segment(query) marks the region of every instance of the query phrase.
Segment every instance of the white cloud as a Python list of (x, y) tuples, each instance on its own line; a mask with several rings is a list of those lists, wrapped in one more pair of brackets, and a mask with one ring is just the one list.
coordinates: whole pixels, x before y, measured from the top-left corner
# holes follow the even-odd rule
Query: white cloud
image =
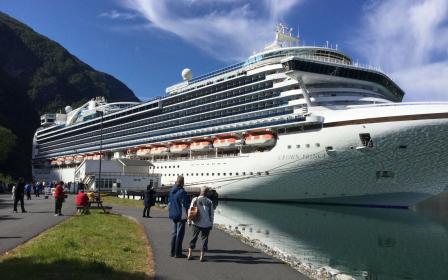
[(155, 0), (127, 0), (127, 7), (137, 11), (150, 21), (154, 26), (165, 31), (173, 33), (210, 54), (216, 58), (227, 62), (231, 60), (236, 61), (244, 59), (254, 51), (259, 50), (274, 39), (275, 24), (282, 20), (301, 0), (221, 0), (217, 1), (197, 0), (169, 0), (165, 1)]
[(138, 16), (136, 13), (120, 12), (119, 12), (115, 10), (110, 10), (112, 11), (103, 12), (99, 14), (99, 17), (103, 17), (111, 19), (115, 19), (128, 20), (134, 19)]
[(444, 0), (389, 0), (387, 1), (374, 1), (365, 10), (364, 22), (361, 28), (356, 48), (360, 49), (363, 56), (375, 65), (379, 65), (407, 92), (405, 100), (448, 100), (448, 2)]

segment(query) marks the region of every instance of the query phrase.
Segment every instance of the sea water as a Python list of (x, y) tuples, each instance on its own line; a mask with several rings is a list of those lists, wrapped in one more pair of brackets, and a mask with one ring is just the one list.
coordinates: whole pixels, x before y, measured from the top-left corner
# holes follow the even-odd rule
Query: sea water
[(256, 240), (281, 253), (294, 257), (302, 262), (311, 264), (313, 268), (330, 267), (352, 276), (356, 279), (370, 279), (374, 280), (393, 279), (419, 279), (443, 280), (448, 279), (448, 219), (444, 219), (446, 213), (424, 211), (338, 206), (327, 206), (273, 203), (243, 202), (220, 202), (215, 214), (215, 222), (233, 230), (237, 230), (244, 236)]

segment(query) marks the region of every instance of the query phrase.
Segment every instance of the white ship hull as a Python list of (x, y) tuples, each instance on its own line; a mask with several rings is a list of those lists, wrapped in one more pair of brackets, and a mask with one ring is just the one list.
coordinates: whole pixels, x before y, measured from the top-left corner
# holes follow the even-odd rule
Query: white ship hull
[[(212, 186), (218, 191), (220, 198), (242, 200), (287, 201), (393, 207), (408, 207), (447, 189), (448, 181), (448, 145), (444, 144), (448, 136), (448, 119), (440, 117), (441, 111), (446, 110), (446, 105), (422, 106), (416, 104), (408, 107), (399, 105), (381, 108), (372, 107), (359, 110), (366, 119), (373, 119), (377, 113), (401, 120), (400, 116), (411, 116), (402, 121), (384, 120), (367, 124), (340, 125), (307, 132), (280, 135), (276, 145), (271, 151), (241, 154), (231, 157), (221, 157), (155, 162), (156, 172), (162, 173), (162, 184), (168, 185), (174, 182), (178, 174), (183, 174), (187, 184)], [(373, 148), (363, 147), (359, 138), (359, 133), (370, 133), (374, 142)], [(407, 111), (418, 108), (429, 111), (413, 117)], [(428, 117), (428, 113), (436, 114), (434, 118)], [(331, 145), (333, 152), (325, 151)], [(344, 114), (357, 113), (349, 110)]]

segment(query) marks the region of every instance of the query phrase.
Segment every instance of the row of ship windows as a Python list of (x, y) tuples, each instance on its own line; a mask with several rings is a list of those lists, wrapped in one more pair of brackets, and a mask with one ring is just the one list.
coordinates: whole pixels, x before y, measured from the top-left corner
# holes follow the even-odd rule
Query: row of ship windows
[(255, 91), (263, 89), (272, 87), (273, 83), (271, 82), (267, 82), (263, 83), (260, 83), (250, 86), (220, 94), (216, 94), (211, 96), (183, 103), (178, 105), (163, 109), (163, 113), (168, 112), (176, 111), (182, 109), (209, 103), (215, 101), (221, 100), (225, 98), (229, 98), (234, 97)]
[[(222, 173), (189, 173), (183, 174), (176, 173), (178, 174), (173, 173), (165, 174), (161, 174), (161, 176), (206, 176), (240, 176), (240, 173), (238, 172), (233, 173), (231, 172), (227, 173), (226, 172)], [(269, 171), (264, 171), (266, 172), (241, 172), (242, 177), (243, 176), (248, 175), (259, 175), (257, 176), (265, 175), (269, 175)]]
[[(307, 148), (309, 148), (312, 146), (309, 144), (305, 144), (306, 149)], [(320, 143), (315, 143), (315, 147), (320, 147)], [(298, 149), (302, 147), (300, 144), (297, 144), (296, 147)], [(290, 149), (292, 148), (292, 145), (288, 145), (287, 148)]]
[[(165, 131), (156, 132), (144, 129), (142, 133), (146, 132), (143, 136), (142, 134), (138, 135), (128, 135), (128, 133), (115, 133), (113, 138), (105, 139), (103, 137), (103, 146), (109, 143), (116, 143), (125, 141), (129, 141), (141, 139), (145, 137), (155, 137), (160, 136), (167, 135), (168, 138), (173, 138), (173, 136), (170, 137), (173, 133), (186, 132), (199, 129), (208, 128), (219, 125), (234, 124), (236, 120), (222, 120), (222, 122), (217, 120), (212, 124), (208, 123), (204, 123), (195, 125), (187, 125), (179, 126), (174, 129), (172, 128), (167, 128), (163, 130)], [(55, 146), (48, 146), (44, 147), (39, 145), (39, 152), (41, 153), (53, 151), (54, 152), (68, 150), (78, 149), (95, 145), (99, 145), (100, 139), (87, 140), (82, 142), (79, 141), (75, 144), (69, 145), (67, 143), (59, 147)], [(286, 108), (284, 108), (278, 112), (262, 112), (256, 115), (239, 118), (239, 122), (259, 119), (265, 117), (280, 115), (284, 115)], [(218, 133), (227, 132), (225, 131), (215, 131)]]
[(214, 93), (224, 90), (250, 83), (261, 80), (265, 78), (265, 74), (260, 74), (247, 77), (237, 79), (233, 81), (219, 85), (213, 86), (208, 87), (204, 89), (200, 89), (184, 94), (171, 98), (170, 98), (163, 102), (163, 106), (171, 105), (180, 102), (203, 96)]
[[(288, 100), (274, 100), (276, 99), (265, 102), (261, 102), (238, 107), (226, 110), (219, 111), (188, 118), (173, 121), (148, 127), (143, 127), (111, 134), (112, 138), (107, 139), (107, 134), (103, 133), (103, 143), (107, 143), (115, 141), (114, 138), (123, 136), (127, 136), (126, 139), (130, 139), (133, 137), (142, 137), (141, 135), (137, 136), (131, 135), (130, 134), (142, 133), (147, 132), (156, 135), (153, 131), (159, 129), (168, 129), (175, 126), (190, 124), (206, 120), (211, 120), (215, 118), (226, 117), (231, 115), (243, 113), (270, 108), (282, 105), (287, 104)], [(99, 141), (101, 136), (91, 136), (87, 139), (84, 139), (89, 136), (84, 136), (82, 141), (76, 141), (76, 139), (70, 139), (70, 142), (74, 142), (78, 145), (85, 143), (92, 143), (92, 141)], [(41, 147), (40, 148), (43, 152), (49, 148), (54, 149), (58, 147), (67, 147), (67, 139), (65, 142), (58, 145), (49, 143), (39, 143)], [(197, 129), (209, 126), (212, 124), (201, 124), (198, 126), (190, 126), (189, 129)], [(164, 133), (173, 133), (173, 130)], [(244, 118), (240, 118), (240, 120), (244, 120)]]
[[(205, 110), (204, 107), (200, 107), (182, 112), (172, 114), (162, 115), (154, 118), (137, 121), (136, 120), (144, 118), (153, 117), (161, 114), (168, 113), (168, 108), (163, 109), (162, 112), (158, 111), (147, 112), (144, 116), (134, 116), (121, 120), (118, 125), (112, 128), (107, 128), (114, 124), (112, 123), (104, 124), (103, 133), (106, 133), (136, 126), (160, 122), (181, 117), (186, 115), (200, 112)], [(85, 137), (99, 134), (98, 127), (91, 127), (84, 130), (86, 132), (79, 131), (65, 134), (63, 137), (74, 136), (73, 140), (86, 138)], [(244, 97), (245, 102), (260, 100), (264, 97), (267, 98), (274, 95), (278, 95), (281, 91), (276, 91), (272, 92), (265, 92)], [(263, 83), (255, 87), (248, 87), (251, 89), (243, 94), (272, 87), (272, 82), (270, 83)], [(221, 108), (237, 105), (235, 99), (230, 100), (224, 100), (220, 103), (215, 104), (216, 109), (219, 104)], [(51, 140), (51, 143), (61, 143), (65, 140)], [(205, 104), (211, 101), (206, 102), (203, 100), (201, 101)], [(61, 138), (61, 136), (56, 136), (55, 138)], [(240, 93), (234, 94), (236, 97)], [(241, 99), (237, 101), (241, 104)], [(122, 125), (125, 121), (126, 125)]]

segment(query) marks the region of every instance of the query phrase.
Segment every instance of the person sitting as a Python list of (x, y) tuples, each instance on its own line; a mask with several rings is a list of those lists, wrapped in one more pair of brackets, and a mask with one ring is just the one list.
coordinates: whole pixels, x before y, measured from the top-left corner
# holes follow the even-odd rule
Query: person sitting
[(80, 190), (75, 199), (76, 205), (78, 210), (78, 214), (89, 214), (89, 199), (87, 195), (84, 191), (85, 190)]

